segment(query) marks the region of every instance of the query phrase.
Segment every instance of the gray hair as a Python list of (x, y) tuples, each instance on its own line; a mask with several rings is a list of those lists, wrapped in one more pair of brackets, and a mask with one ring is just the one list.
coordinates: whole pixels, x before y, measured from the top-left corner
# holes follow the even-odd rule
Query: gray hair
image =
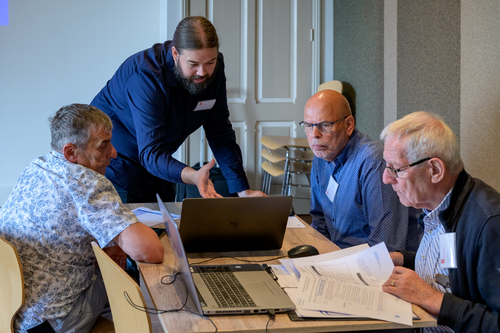
[(91, 132), (102, 127), (107, 131), (111, 132), (113, 127), (110, 118), (103, 112), (93, 106), (85, 104), (70, 104), (59, 109), (54, 115), (49, 118), (51, 134), (51, 148), (62, 153), (63, 146), (68, 143), (74, 144), (81, 149), (85, 149), (89, 140)]
[(385, 142), (389, 138), (396, 138), (400, 140), (403, 147), (405, 156), (409, 162), (414, 162), (422, 159), (428, 157), (441, 159), (450, 173), (454, 175), (459, 173), (463, 168), (463, 163), (461, 159), (459, 147), (455, 134), (445, 122), (437, 115), (423, 111), (419, 111), (410, 114), (386, 126), (380, 135), (380, 139)]
[(190, 16), (192, 17), (187, 17), (180, 21), (175, 30), (172, 42), (172, 46), (176, 48), (178, 52), (182, 54), (182, 50), (198, 50), (206, 48), (215, 48), (219, 49), (219, 42), (216, 30), (215, 28), (209, 20), (202, 16)]

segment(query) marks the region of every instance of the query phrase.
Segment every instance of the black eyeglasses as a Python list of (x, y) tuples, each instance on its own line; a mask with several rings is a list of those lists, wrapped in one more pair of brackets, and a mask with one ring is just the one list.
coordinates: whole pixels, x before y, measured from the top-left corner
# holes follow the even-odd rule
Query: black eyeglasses
[(299, 125), (304, 128), (305, 132), (309, 133), (313, 131), (314, 126), (316, 126), (319, 131), (323, 133), (326, 133), (331, 131), (333, 126), (336, 122), (338, 122), (347, 118), (349, 116), (344, 117), (332, 122), (325, 121), (318, 123), (310, 123), (303, 121), (299, 122)]
[(387, 166), (385, 167), (391, 176), (395, 178), (398, 178), (398, 172), (404, 171), (405, 170), (409, 168), (424, 162), (431, 159), (431, 157), (427, 157), (418, 161), (407, 165), (397, 169), (392, 168)]

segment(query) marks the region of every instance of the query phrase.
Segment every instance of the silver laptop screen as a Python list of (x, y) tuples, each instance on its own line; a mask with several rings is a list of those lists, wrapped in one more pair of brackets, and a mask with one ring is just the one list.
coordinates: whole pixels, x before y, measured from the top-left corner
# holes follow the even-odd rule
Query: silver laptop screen
[(181, 276), (187, 287), (189, 296), (193, 298), (193, 300), (196, 305), (199, 314), (203, 314), (194, 282), (180, 236), (177, 225), (158, 194), (157, 193), (157, 198), (159, 206), (172, 249), (175, 257), (175, 270), (181, 274)]

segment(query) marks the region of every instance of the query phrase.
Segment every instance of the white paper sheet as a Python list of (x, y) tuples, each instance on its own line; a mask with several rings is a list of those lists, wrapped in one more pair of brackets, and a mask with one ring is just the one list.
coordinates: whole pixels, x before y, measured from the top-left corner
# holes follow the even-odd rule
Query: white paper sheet
[[(348, 248), (327, 253), (314, 256), (306, 257), (291, 259), (280, 259), (280, 261), (283, 265), (285, 270), (290, 274), (291, 274), (295, 283), (294, 287), (298, 287), (299, 277), (300, 279), (300, 274), (294, 267), (295, 264), (309, 264), (322, 262), (326, 262), (344, 257), (358, 252), (369, 248), (369, 244), (360, 244), (362, 245), (355, 246)], [(292, 285), (288, 285), (287, 287), (292, 287)]]
[[(310, 310), (302, 309), (298, 309), (294, 310), (299, 317), (314, 318), (365, 318), (367, 317), (346, 314), (329, 311)], [(285, 291), (292, 300), (296, 299), (297, 288), (285, 288)]]
[(296, 306), (301, 310), (311, 310), (328, 311), (351, 314), (390, 321), (412, 326), (412, 315), (411, 304), (387, 293), (383, 292), (381, 286), (389, 277), (394, 266), (384, 242), (354, 254), (331, 261), (314, 263), (294, 262), (294, 267), (301, 273), (297, 291)]
[(289, 216), (286, 228), (305, 228), (305, 225), (295, 216)]
[[(141, 207), (134, 209), (133, 212), (137, 217), (139, 221), (150, 227), (152, 227), (164, 223), (161, 212), (157, 210), (153, 210), (145, 207)], [(178, 218), (181, 216), (174, 214), (170, 214), (172, 215), (174, 219)]]

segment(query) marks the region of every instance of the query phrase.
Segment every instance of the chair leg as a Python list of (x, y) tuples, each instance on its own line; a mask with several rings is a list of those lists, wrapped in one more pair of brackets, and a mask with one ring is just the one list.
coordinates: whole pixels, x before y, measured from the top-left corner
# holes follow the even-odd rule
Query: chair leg
[(266, 192), (269, 196), (270, 192), (270, 191), (272, 183), (272, 177), (269, 173), (268, 175), (266, 188)]
[(262, 177), (262, 184), (261, 188), (262, 192), (266, 193), (267, 195), (266, 190), (266, 174), (267, 174), (264, 170)]
[(283, 180), (282, 184), (281, 193), (282, 196), (286, 195), (285, 192), (286, 192), (287, 180), (287, 174), (286, 171), (283, 175)]
[(285, 196), (290, 195), (291, 179), (292, 175), (290, 173), (288, 169), (284, 174), (284, 177), (282, 187), (281, 195)]
[(284, 176), (282, 186), (281, 195), (284, 196), (288, 195), (288, 187), (290, 183), (291, 179), (290, 178), (290, 167), (289, 152), (287, 149), (286, 156), (284, 170)]
[(270, 187), (271, 177), (272, 176), (265, 171), (264, 172), (263, 177), (262, 190), (265, 194), (269, 195)]

